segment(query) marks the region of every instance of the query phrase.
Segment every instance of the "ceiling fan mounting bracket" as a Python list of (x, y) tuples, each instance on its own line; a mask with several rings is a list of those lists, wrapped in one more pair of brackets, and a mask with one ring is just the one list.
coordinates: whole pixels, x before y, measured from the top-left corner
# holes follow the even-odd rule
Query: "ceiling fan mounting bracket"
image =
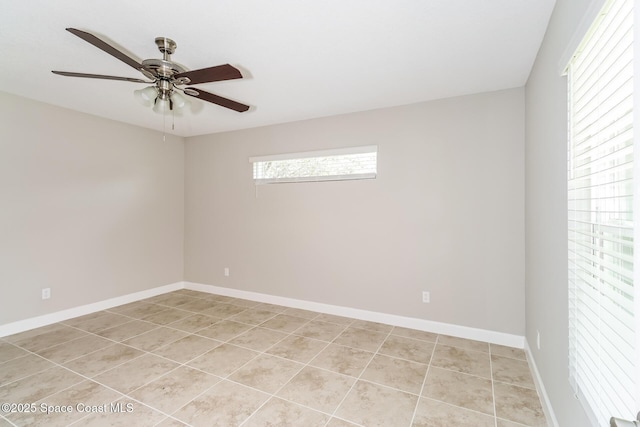
[(169, 60), (166, 56), (174, 53), (177, 46), (176, 42), (171, 39), (163, 37), (155, 37), (155, 42), (158, 48), (163, 55), (165, 55), (165, 60)]

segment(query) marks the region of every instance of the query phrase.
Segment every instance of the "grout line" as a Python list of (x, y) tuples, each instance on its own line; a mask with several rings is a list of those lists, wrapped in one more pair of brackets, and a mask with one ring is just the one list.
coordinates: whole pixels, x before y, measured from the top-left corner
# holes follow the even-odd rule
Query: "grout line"
[[(333, 411), (332, 418), (340, 408), (346, 399), (354, 388), (364, 373), (375, 357), (378, 353), (384, 343), (389, 337), (394, 327), (392, 327), (389, 331), (385, 337), (380, 343), (368, 362), (362, 370), (354, 382)], [(324, 425), (327, 426), (331, 419)]]
[(438, 342), (439, 336), (437, 336), (431, 354), (425, 375), (422, 382), (419, 393), (418, 398), (412, 417), (410, 425), (413, 425), (418, 408), (420, 404), (420, 401), (423, 397), (423, 392), (426, 381), (430, 371)]
[(490, 367), (491, 382), (492, 400), (493, 405), (494, 423), (495, 427), (498, 427), (498, 419), (496, 409), (496, 401), (495, 394), (494, 377), (493, 362), (492, 358), (491, 349), (490, 347), (489, 359)]
[[(302, 370), (311, 365), (310, 364), (316, 357), (332, 344), (333, 341), (330, 342), (326, 342), (326, 345), (310, 359), (293, 375), (266, 400), (248, 417), (240, 424), (242, 425), (250, 419), (273, 398), (282, 398), (276, 395), (293, 380)], [(291, 332), (281, 340), (265, 350), (265, 352), (284, 340), (285, 339), (291, 336), (300, 337), (300, 335), (294, 335), (295, 332), (307, 325), (310, 321), (307, 322)], [(334, 339), (334, 340), (344, 332), (349, 326), (344, 326), (341, 332)], [(309, 408), (315, 411), (325, 413), (324, 412), (314, 408)], [(330, 421), (332, 415), (328, 414), (329, 416), (327, 423)], [(296, 402), (290, 402), (305, 407), (305, 405), (302, 405)], [(279, 356), (268, 354), (272, 356), (279, 357)], [(257, 356), (251, 360), (254, 360), (259, 356)], [(285, 360), (289, 360), (291, 359), (281, 358)], [(282, 400), (289, 401), (286, 398)], [(227, 378), (232, 375), (231, 373)]]

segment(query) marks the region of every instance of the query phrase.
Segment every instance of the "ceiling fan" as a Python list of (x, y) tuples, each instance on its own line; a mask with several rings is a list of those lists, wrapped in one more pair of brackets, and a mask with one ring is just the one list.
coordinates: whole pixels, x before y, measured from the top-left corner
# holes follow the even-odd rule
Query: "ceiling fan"
[(125, 81), (153, 85), (134, 92), (145, 105), (153, 106), (154, 111), (162, 113), (185, 105), (185, 99), (178, 92), (227, 108), (240, 112), (248, 111), (250, 106), (216, 95), (195, 87), (179, 87), (185, 85), (206, 83), (226, 80), (239, 79), (243, 77), (238, 69), (228, 64), (188, 71), (180, 65), (171, 61), (170, 55), (174, 53), (177, 45), (173, 40), (162, 37), (155, 38), (155, 42), (158, 48), (163, 55), (163, 59), (146, 59), (140, 63), (92, 34), (73, 28), (66, 28), (66, 30), (139, 71), (151, 81), (133, 78), (93, 74), (59, 71), (51, 71), (55, 74), (65, 76)]

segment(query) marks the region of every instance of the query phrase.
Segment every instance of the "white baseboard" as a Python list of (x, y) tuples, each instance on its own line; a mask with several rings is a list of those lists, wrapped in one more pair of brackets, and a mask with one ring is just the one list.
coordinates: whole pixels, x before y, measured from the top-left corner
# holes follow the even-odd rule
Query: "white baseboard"
[(177, 282), (172, 284), (158, 287), (98, 302), (11, 323), (0, 326), (0, 337), (6, 336), (55, 323), (128, 303), (133, 302), (180, 289), (186, 289), (268, 303), (375, 322), (464, 338), (519, 348), (525, 348), (525, 338), (521, 336), (494, 331), (420, 319), (329, 304), (278, 296), (255, 292), (189, 282)]
[(525, 337), (525, 346), (524, 348), (536, 387), (540, 395), (541, 402), (548, 424), (553, 427), (558, 427), (559, 425), (551, 404), (550, 400), (543, 383), (530, 347), (528, 341)]
[(178, 282), (168, 285), (162, 286), (93, 303), (36, 317), (10, 323), (2, 325), (0, 325), (0, 337), (6, 336), (51, 324), (92, 313), (129, 303), (184, 288), (184, 282)]
[(493, 331), (402, 316), (316, 302), (235, 289), (189, 282), (184, 282), (184, 288), (192, 290), (274, 304), (363, 320), (371, 321), (453, 336), (524, 349), (525, 338), (521, 336)]

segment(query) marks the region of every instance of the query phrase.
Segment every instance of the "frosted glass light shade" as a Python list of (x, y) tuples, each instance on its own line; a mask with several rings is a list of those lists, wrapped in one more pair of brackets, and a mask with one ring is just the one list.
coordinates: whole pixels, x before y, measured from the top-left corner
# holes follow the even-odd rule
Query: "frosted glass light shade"
[(173, 103), (173, 107), (179, 109), (184, 107), (186, 102), (185, 97), (180, 94), (179, 93), (174, 91), (171, 96), (171, 99)]
[(151, 106), (156, 98), (157, 96), (157, 90), (155, 86), (148, 86), (143, 89), (134, 91), (134, 95), (142, 105), (147, 106)]
[(153, 110), (154, 112), (163, 114), (164, 113), (169, 111), (170, 109), (170, 104), (168, 100), (166, 100), (158, 98), (155, 103)]

